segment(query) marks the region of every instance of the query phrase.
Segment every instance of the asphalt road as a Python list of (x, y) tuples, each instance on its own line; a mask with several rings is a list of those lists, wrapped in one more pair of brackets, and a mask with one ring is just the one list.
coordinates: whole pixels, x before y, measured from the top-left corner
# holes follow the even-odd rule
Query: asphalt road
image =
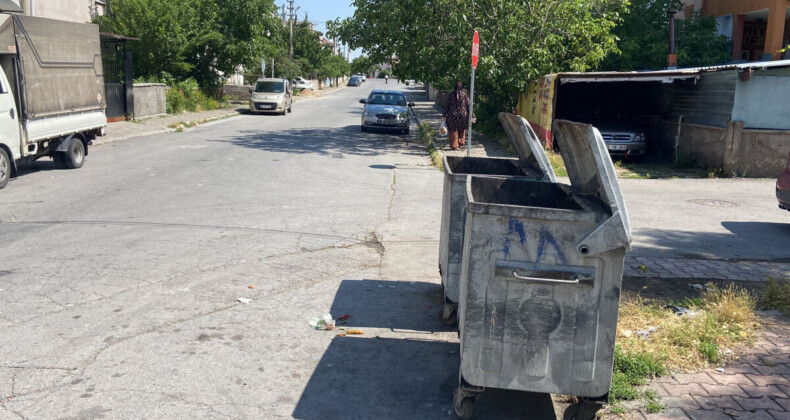
[[(246, 115), (178, 133), (131, 139), (92, 148), (82, 170), (56, 170), (50, 162), (39, 162), (0, 193), (0, 418), (152, 418), (453, 419), (451, 397), (457, 382), (458, 352), (456, 332), (442, 327), (435, 316), (441, 304), (437, 260), (442, 174), (430, 165), (425, 152), (412, 137), (359, 132), (360, 98), (384, 82), (373, 81), (320, 98), (297, 102), (288, 116)], [(789, 214), (775, 209), (768, 180), (699, 180), (695, 181), (622, 181), (635, 231), (634, 253), (786, 258)], [(562, 410), (549, 396), (490, 391), (475, 406), (482, 419), (554, 419)], [(336, 317), (350, 315), (344, 326), (365, 331), (363, 336), (336, 337), (334, 332), (312, 330), (307, 322), (330, 312)], [(735, 202), (733, 206), (712, 201), (695, 203), (697, 199)]]

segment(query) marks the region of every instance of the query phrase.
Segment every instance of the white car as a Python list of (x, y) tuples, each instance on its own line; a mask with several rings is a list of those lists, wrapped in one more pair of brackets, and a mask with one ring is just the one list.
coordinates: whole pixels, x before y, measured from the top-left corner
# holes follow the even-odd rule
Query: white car
[(296, 89), (309, 89), (314, 90), (314, 86), (312, 82), (308, 80), (301, 77), (298, 77), (293, 80), (293, 88)]

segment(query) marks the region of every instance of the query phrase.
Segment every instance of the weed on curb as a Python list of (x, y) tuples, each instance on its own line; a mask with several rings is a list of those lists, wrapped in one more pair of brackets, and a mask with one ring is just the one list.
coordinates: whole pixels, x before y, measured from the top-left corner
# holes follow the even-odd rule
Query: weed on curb
[(418, 135), (420, 142), (424, 144), (431, 158), (432, 165), (436, 167), (441, 171), (443, 171), (443, 163), (442, 158), (435, 146), (434, 140), (435, 138), (435, 132), (431, 126), (427, 123), (423, 122), (419, 127)]

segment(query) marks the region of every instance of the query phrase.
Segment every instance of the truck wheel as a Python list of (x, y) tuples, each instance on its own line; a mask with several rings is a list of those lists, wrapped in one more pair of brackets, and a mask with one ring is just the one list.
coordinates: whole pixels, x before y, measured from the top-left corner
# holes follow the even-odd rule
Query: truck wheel
[(74, 138), (68, 148), (68, 150), (64, 153), (63, 158), (65, 167), (71, 169), (75, 169), (79, 168), (84, 164), (85, 154), (85, 150), (84, 145), (80, 139)]
[(9, 180), (11, 173), (11, 164), (10, 159), (7, 153), (4, 149), (0, 148), (0, 189), (3, 189), (7, 184)]

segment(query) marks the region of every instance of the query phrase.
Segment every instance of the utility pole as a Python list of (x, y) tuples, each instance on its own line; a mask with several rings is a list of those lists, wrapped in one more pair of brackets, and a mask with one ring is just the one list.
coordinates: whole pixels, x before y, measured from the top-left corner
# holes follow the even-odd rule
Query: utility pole
[(290, 14), (289, 18), (290, 24), (290, 51), (289, 55), (290, 59), (293, 59), (294, 52), (293, 51), (293, 40), (294, 34), (293, 30), (294, 22), (294, 0), (289, 0), (289, 6)]
[(286, 13), (286, 5), (284, 4), (282, 5), (282, 9), (281, 18), (283, 23), (287, 22), (286, 21), (287, 16)]

